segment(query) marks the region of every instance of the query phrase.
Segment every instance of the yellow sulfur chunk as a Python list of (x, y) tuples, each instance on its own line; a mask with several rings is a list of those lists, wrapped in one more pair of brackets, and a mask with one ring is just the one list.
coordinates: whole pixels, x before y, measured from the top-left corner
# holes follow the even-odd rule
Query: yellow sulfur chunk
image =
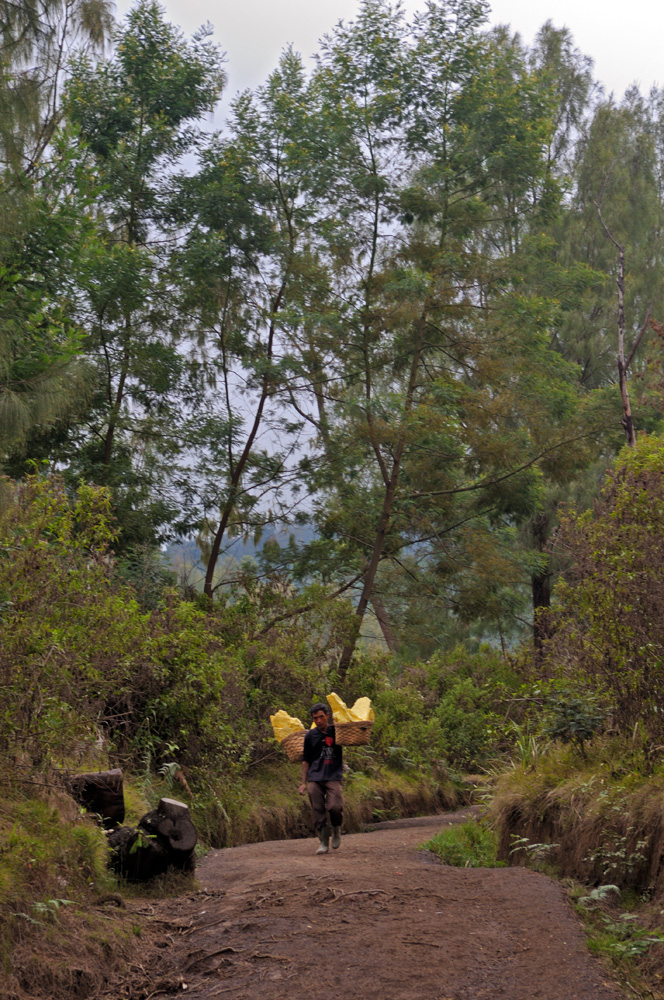
[(371, 700), (367, 697), (360, 697), (348, 711), (353, 721), (375, 721), (375, 715), (371, 704)]
[(272, 725), (275, 738), (281, 743), (286, 737), (295, 732), (304, 730), (303, 724), (297, 717), (291, 717), (288, 713), (283, 710), (279, 710), (275, 715), (270, 716), (270, 721)]
[(334, 721), (336, 723), (342, 723), (362, 721), (373, 721), (375, 717), (371, 704), (371, 700), (366, 697), (359, 698), (351, 708), (348, 708), (341, 698), (333, 692), (328, 697), (328, 701), (332, 709)]
[(333, 692), (327, 698), (333, 714), (333, 719), (335, 723), (344, 723), (352, 721), (348, 708), (341, 698)]

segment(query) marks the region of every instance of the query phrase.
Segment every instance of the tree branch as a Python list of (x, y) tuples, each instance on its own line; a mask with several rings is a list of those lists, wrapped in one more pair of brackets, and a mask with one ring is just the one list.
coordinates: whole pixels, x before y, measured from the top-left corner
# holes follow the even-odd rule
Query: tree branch
[(540, 452), (527, 462), (520, 466), (493, 480), (485, 480), (474, 485), (445, 490), (426, 492), (416, 492), (409, 495), (407, 499), (419, 499), (427, 497), (449, 495), (483, 489), (497, 484), (509, 478), (530, 467), (541, 458), (563, 446), (593, 435), (589, 432), (560, 441), (554, 445)]
[[(274, 626), (280, 622), (305, 613), (311, 610), (316, 606), (314, 601), (308, 604), (275, 617), (259, 632), (255, 635), (262, 636), (268, 633)], [(335, 591), (326, 598), (332, 600), (339, 596), (354, 585), (364, 575), (360, 572), (348, 582)]]
[(643, 336), (649, 324), (651, 316), (651, 306), (649, 306), (646, 313), (646, 317), (630, 353), (625, 363), (625, 370), (629, 369), (630, 365), (639, 346)]

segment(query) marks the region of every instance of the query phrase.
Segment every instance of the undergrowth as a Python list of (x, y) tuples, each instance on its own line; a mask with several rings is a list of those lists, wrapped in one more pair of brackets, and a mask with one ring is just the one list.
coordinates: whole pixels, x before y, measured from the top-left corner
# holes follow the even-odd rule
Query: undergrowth
[(0, 801), (0, 996), (74, 996), (74, 990), (92, 990), (101, 980), (103, 968), (108, 973), (131, 950), (132, 928), (125, 918), (117, 922), (93, 910), (96, 901), (117, 887), (107, 870), (107, 848), (105, 836), (93, 818), (85, 814), (62, 789), (38, 783), (17, 788), (15, 784), (3, 783)]
[(24, 797), (19, 801), (0, 800), (0, 912), (6, 916), (11, 913), (20, 915), (27, 920), (32, 919), (35, 905), (49, 899), (73, 901), (87, 896), (89, 892), (102, 893), (113, 884), (106, 868), (107, 849), (104, 835), (92, 818), (84, 816), (63, 792), (52, 791), (46, 801), (32, 797)]
[(646, 990), (638, 995), (662, 996), (654, 991), (664, 974), (664, 766), (657, 761), (637, 728), (628, 740), (611, 735), (594, 738), (582, 753), (572, 745), (551, 744), (546, 751), (510, 768), (497, 779), (489, 813), (499, 835), (498, 856), (512, 864), (524, 864), (559, 876), (568, 884), (572, 901), (585, 926), (590, 950), (608, 960), (633, 989)]
[(570, 746), (553, 746), (532, 764), (514, 767), (497, 779), (490, 812), (500, 834), (499, 856), (506, 858), (512, 853), (516, 841), (521, 838), (525, 849), (527, 844), (557, 845), (552, 857), (562, 874), (589, 885), (616, 883), (620, 888), (664, 895), (664, 885), (660, 872), (664, 855), (664, 766), (655, 766), (640, 753), (634, 743), (608, 737), (594, 742), (584, 758)]
[(459, 867), (505, 867), (505, 862), (497, 859), (498, 838), (489, 825), (480, 821), (470, 820), (465, 823), (449, 827), (424, 844), (423, 848), (436, 854), (443, 864)]
[(573, 907), (583, 926), (589, 950), (608, 964), (630, 991), (638, 996), (658, 998), (663, 995), (656, 987), (662, 976), (656, 971), (663, 959), (664, 928), (660, 926), (661, 912), (647, 913), (643, 907), (643, 900), (631, 892), (621, 891), (613, 884), (603, 884), (591, 889), (565, 878), (563, 882)]

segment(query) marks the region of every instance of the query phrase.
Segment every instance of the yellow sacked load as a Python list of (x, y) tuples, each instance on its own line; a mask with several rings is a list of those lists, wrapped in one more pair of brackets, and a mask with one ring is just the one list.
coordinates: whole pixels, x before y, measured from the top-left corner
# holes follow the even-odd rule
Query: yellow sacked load
[(296, 732), (304, 731), (304, 725), (298, 718), (290, 716), (285, 710), (280, 710), (274, 715), (270, 716), (270, 722), (271, 722), (275, 738), (281, 743), (286, 737)]
[(332, 709), (334, 724), (340, 724), (354, 722), (363, 722), (374, 721), (375, 717), (371, 704), (371, 700), (366, 697), (358, 698), (351, 708), (348, 708), (343, 700), (333, 692), (328, 697), (328, 701)]

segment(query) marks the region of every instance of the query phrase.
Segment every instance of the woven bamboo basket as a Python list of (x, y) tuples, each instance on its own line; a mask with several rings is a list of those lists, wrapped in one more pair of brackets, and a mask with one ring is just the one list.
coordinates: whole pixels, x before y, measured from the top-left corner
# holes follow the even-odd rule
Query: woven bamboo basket
[(282, 747), (285, 751), (290, 761), (297, 763), (303, 760), (304, 743), (305, 735), (305, 730), (293, 732), (284, 738), (281, 742)]
[(341, 746), (357, 746), (368, 745), (370, 742), (371, 733), (374, 723), (373, 721), (355, 721), (344, 723), (335, 723), (335, 742)]

